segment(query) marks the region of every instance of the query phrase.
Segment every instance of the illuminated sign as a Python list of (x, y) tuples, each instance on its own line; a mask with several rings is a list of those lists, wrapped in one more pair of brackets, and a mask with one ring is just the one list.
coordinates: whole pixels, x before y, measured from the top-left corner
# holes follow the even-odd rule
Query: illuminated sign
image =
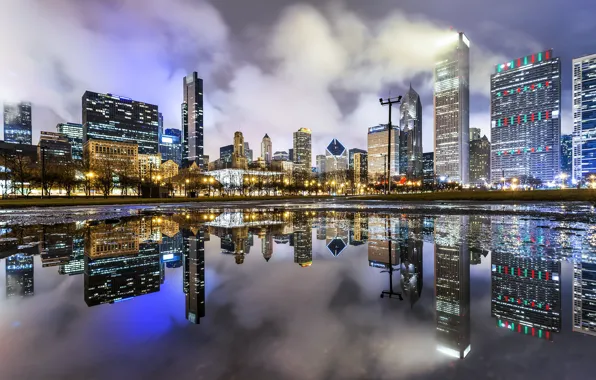
[(386, 126), (375, 126), (377, 127), (373, 127), (369, 128), (369, 129), (368, 133), (374, 133), (388, 130)]
[(171, 254), (164, 254), (162, 257), (162, 258), (164, 262), (166, 261), (170, 261), (174, 259), (174, 254), (170, 253)]
[(173, 138), (168, 136), (162, 136), (162, 143), (167, 143), (172, 144), (173, 142)]
[(500, 64), (495, 65), (495, 72), (498, 73), (509, 70), (544, 61), (552, 59), (552, 49), (549, 50), (530, 55), (512, 60), (506, 63)]

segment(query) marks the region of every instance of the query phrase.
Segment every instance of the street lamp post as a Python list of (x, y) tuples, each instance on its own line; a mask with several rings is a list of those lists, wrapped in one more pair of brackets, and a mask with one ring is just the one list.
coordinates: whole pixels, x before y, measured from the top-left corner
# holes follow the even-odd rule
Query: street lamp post
[(188, 178), (185, 181), (185, 197), (188, 197), (188, 194), (187, 187), (190, 181)]
[(391, 189), (390, 172), (391, 174), (391, 143), (392, 121), (392, 105), (400, 103), (402, 96), (399, 96), (394, 98), (388, 98), (384, 101), (381, 97), (379, 100), (382, 107), (383, 106), (388, 105), (389, 110), (388, 125), (388, 136), (387, 159), (388, 163), (387, 168), (387, 177), (388, 181), (387, 192), (390, 193)]

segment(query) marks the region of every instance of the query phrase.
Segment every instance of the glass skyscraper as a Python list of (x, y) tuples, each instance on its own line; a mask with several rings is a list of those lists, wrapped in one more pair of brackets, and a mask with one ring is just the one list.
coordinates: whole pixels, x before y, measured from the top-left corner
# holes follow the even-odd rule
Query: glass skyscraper
[[(387, 180), (387, 159), (389, 138), (388, 133), (389, 128), (385, 125), (378, 126), (369, 128), (367, 137), (368, 159), (368, 176), (370, 181)], [(399, 167), (399, 127), (392, 125), (391, 132), (390, 169), (390, 175), (392, 178), (398, 175)]]
[(408, 178), (422, 178), (423, 174), (422, 149), (422, 107), (419, 95), (411, 86), (409, 90), (403, 98), (400, 108), (400, 152), (399, 154), (400, 166), (399, 174), (404, 175)]
[(348, 156), (348, 152), (344, 146), (337, 139), (333, 139), (329, 144), (326, 149), (326, 160), (325, 171), (328, 172), (344, 171), (348, 169), (349, 163)]
[(159, 153), (158, 142), (158, 106), (137, 101), (127, 98), (117, 96), (86, 91), (82, 98), (83, 144), (92, 139), (138, 144), (138, 154), (155, 154)]
[(596, 173), (596, 54), (578, 58), (573, 60), (573, 123), (574, 127), (573, 134), (573, 165), (572, 163), (573, 179), (578, 180), (588, 177)]
[(453, 34), (441, 44), (434, 71), (434, 124), (435, 132), (434, 157), (435, 173), (437, 177), (443, 177), (447, 180), (462, 183), (468, 183), (469, 165), (468, 155), (469, 149), (469, 59), (470, 43), (465, 33)]
[(164, 133), (161, 135), (159, 148), (161, 155), (162, 161), (171, 160), (175, 162), (179, 165), (181, 165), (182, 159), (182, 151), (180, 131), (171, 129), (166, 129)]
[(4, 103), (3, 121), (4, 123), (4, 141), (9, 143), (32, 144), (32, 121), (31, 104), (26, 102), (20, 102), (22, 103), (10, 104)]
[(204, 162), (203, 158), (204, 152), (203, 117), (203, 80), (199, 78), (197, 72), (193, 72), (192, 74), (185, 77), (183, 81), (182, 125), (183, 141), (183, 159), (188, 166), (194, 162), (201, 168), (204, 168)]
[(301, 128), (297, 131), (293, 133), (293, 149), (294, 155), (293, 159), (295, 170), (301, 170), (307, 172), (311, 172), (312, 160), (312, 153), (311, 130), (307, 128)]
[(56, 125), (57, 132), (62, 134), (66, 136), (69, 141), (71, 145), (72, 160), (83, 160), (83, 128), (82, 124), (72, 123), (61, 123)]
[(560, 171), (560, 100), (561, 96), (560, 59), (553, 56), (552, 50), (549, 50), (515, 59), (495, 66), (495, 72), (491, 77), (491, 180), (496, 183), (502, 178), (526, 178), (533, 177), (543, 181), (553, 181)]
[(573, 147), (573, 142), (572, 144), (573, 135), (569, 134), (564, 134), (566, 135), (561, 135), (561, 148), (560, 146), (561, 151), (560, 156), (561, 160), (560, 167), (561, 173), (567, 174), (567, 178), (572, 178)]

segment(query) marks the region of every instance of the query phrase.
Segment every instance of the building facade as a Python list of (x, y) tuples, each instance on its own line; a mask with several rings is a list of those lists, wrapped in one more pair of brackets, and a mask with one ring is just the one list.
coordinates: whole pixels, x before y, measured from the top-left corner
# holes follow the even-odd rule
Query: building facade
[(316, 163), (317, 173), (322, 174), (326, 172), (326, 156), (324, 155), (316, 155)]
[(244, 150), (245, 148), (244, 140), (242, 132), (238, 131), (234, 133), (234, 148), (232, 158), (232, 167), (235, 169), (242, 169), (247, 170), (247, 162), (245, 152)]
[(290, 161), (289, 156), (289, 154), (285, 151), (276, 151), (273, 156), (273, 160), (276, 161)]
[(326, 157), (325, 172), (332, 172), (343, 171), (347, 170), (349, 165), (348, 152), (344, 146), (337, 139), (333, 139), (327, 147), (326, 150)]
[(424, 184), (430, 185), (435, 183), (434, 166), (434, 152), (423, 153), (423, 180)]
[(166, 179), (166, 182), (170, 182), (172, 178), (178, 175), (179, 171), (179, 164), (172, 160), (167, 160), (160, 164), (160, 174), (165, 181)]
[(159, 153), (158, 140), (158, 106), (136, 101), (131, 99), (117, 96), (86, 91), (82, 98), (83, 142), (85, 143), (90, 140), (103, 140), (121, 143), (132, 143), (137, 144), (141, 154), (155, 154)]
[(354, 162), (354, 166), (353, 170), (354, 172), (354, 176), (353, 180), (355, 184), (368, 184), (368, 156), (367, 152), (356, 152), (353, 158)]
[[(370, 181), (386, 180), (387, 174), (387, 158), (389, 143), (389, 128), (385, 125), (378, 126), (369, 128), (367, 140), (368, 154), (368, 175)], [(397, 126), (392, 126), (391, 139), (390, 162), (390, 176), (394, 177), (398, 175), (399, 167), (399, 130)]]
[(134, 143), (117, 142), (102, 140), (88, 140), (84, 146), (84, 157), (88, 160), (90, 169), (93, 171), (97, 169), (104, 169), (108, 168), (114, 172), (118, 172), (123, 170), (130, 171), (134, 171), (138, 170), (138, 164), (139, 158), (138, 149), (138, 145)]
[(584, 333), (591, 335), (596, 335), (596, 257), (593, 255), (585, 255), (574, 260), (573, 269), (574, 273), (573, 286), (573, 308), (574, 312), (573, 331)]
[(515, 59), (506, 63), (498, 64), (495, 68), (495, 72), (491, 77), (491, 180), (496, 183), (502, 178), (525, 178), (534, 177), (544, 182), (553, 181), (559, 173), (560, 159), (560, 106), (561, 96), (560, 59), (553, 56), (552, 49), (542, 52)]
[(9, 143), (32, 144), (32, 119), (31, 104), (27, 102), (22, 102), (13, 104), (9, 103), (4, 104), (3, 118), (4, 130), (4, 141)]
[(481, 138), (481, 129), (479, 128), (470, 128), (470, 141), (477, 140)]
[(265, 134), (265, 135), (262, 140), (261, 145), (261, 155), (267, 164), (270, 164), (273, 158), (272, 143), (272, 142), (268, 134)]
[(79, 161), (83, 159), (83, 128), (82, 124), (72, 123), (61, 123), (56, 125), (57, 132), (62, 134), (66, 136), (70, 143), (71, 147), (71, 155), (73, 160)]
[(39, 149), (39, 160), (41, 163), (43, 157), (47, 165), (49, 162), (61, 164), (64, 164), (72, 161), (72, 148), (68, 138), (64, 135), (60, 133), (41, 131), (40, 138), (38, 145)]
[(312, 141), (311, 130), (307, 128), (301, 128), (297, 131), (293, 133), (293, 154), (294, 170), (296, 171), (311, 172), (312, 158)]
[(357, 153), (367, 153), (367, 151), (362, 149), (354, 148), (350, 149), (349, 149), (348, 153), (349, 159), (349, 169), (353, 170), (354, 168), (354, 155)]
[(183, 148), (183, 159), (188, 166), (194, 162), (202, 169), (204, 169), (204, 160), (203, 162), (204, 148), (203, 119), (203, 80), (199, 78), (197, 72), (193, 73), (183, 78), (183, 93), (182, 114), (182, 130), (183, 138), (182, 142)]
[(572, 168), (573, 164), (573, 134), (566, 134), (561, 136), (561, 147), (560, 145), (561, 155), (560, 172), (570, 179), (572, 178), (573, 172)]
[(444, 177), (448, 180), (465, 184), (468, 183), (469, 165), (469, 76), (470, 71), (469, 62), (470, 43), (465, 34), (460, 32), (449, 37), (440, 48), (434, 71), (434, 132), (435, 136), (434, 147), (434, 169), (436, 177)]
[(491, 145), (487, 137), (483, 136), (482, 138), (470, 141), (469, 147), (470, 151), (469, 155), (470, 161), (470, 165), (469, 184), (482, 185), (490, 182), (490, 167)]
[(577, 181), (588, 178), (592, 175), (596, 175), (596, 118), (594, 115), (596, 111), (596, 54), (581, 57), (573, 60), (573, 161), (572, 165), (573, 177)]
[(411, 86), (409, 90), (402, 99), (400, 107), (400, 151), (399, 155), (400, 165), (399, 174), (405, 176), (410, 179), (415, 179), (422, 178), (423, 174), (422, 149), (422, 107), (419, 95)]
[(166, 129), (166, 131), (161, 135), (159, 148), (159, 152), (161, 155), (163, 161), (171, 160), (175, 162), (180, 166), (182, 162), (182, 146), (179, 134), (168, 134), (167, 131), (173, 131), (170, 129)]
[(245, 142), (244, 145), (245, 158), (246, 158), (248, 164), (252, 163), (253, 161), (253, 151), (254, 150), (250, 149), (249, 144), (248, 142)]

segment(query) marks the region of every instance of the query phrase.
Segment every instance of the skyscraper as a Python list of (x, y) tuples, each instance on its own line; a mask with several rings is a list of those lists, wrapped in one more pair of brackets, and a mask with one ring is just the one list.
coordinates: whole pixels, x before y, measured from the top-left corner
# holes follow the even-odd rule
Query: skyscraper
[(584, 179), (592, 175), (596, 174), (596, 117), (593, 116), (596, 111), (596, 54), (581, 57), (573, 60), (573, 118), (574, 122), (573, 139), (573, 178), (576, 180)]
[(39, 161), (42, 162), (42, 156), (46, 163), (64, 164), (72, 161), (72, 147), (67, 137), (61, 133), (41, 131), (40, 135), (40, 139), (38, 144), (39, 148)]
[(326, 172), (326, 156), (324, 155), (316, 155), (316, 163), (317, 173), (321, 174)]
[(435, 136), (434, 147), (434, 169), (436, 177), (446, 177), (446, 179), (461, 183), (468, 183), (469, 165), (468, 155), (469, 151), (469, 60), (470, 42), (463, 32), (451, 35), (445, 40), (440, 49), (434, 71), (434, 132)]
[(491, 77), (491, 173), (492, 181), (499, 181), (501, 177), (508, 178), (525, 178), (532, 177), (545, 181), (552, 181), (559, 174), (560, 158), (560, 83), (560, 59), (553, 56), (552, 49), (542, 52), (515, 59), (509, 62), (496, 65), (495, 72)]
[(475, 140), (471, 140), (469, 144), (470, 154), (469, 152), (470, 164), (470, 171), (469, 180), (470, 184), (482, 185), (486, 182), (490, 182), (490, 161), (491, 145), (487, 137), (483, 135), (483, 137)]
[(186, 165), (190, 165), (194, 162), (202, 169), (204, 169), (204, 159), (203, 161), (204, 149), (203, 118), (203, 80), (199, 78), (197, 72), (194, 72), (183, 79), (182, 127), (183, 137), (183, 160), (186, 161)]
[(183, 287), (185, 295), (185, 315), (188, 321), (195, 324), (199, 324), (201, 318), (205, 317), (205, 264), (204, 231), (197, 231), (196, 236), (188, 229), (182, 229), (183, 243), (183, 267), (184, 271)]
[[(388, 134), (388, 129), (387, 125), (381, 125), (369, 128), (368, 133), (368, 175), (370, 181), (386, 180), (387, 172)], [(399, 128), (392, 125), (391, 140), (390, 175), (393, 177), (398, 175), (399, 165)]]
[(83, 128), (82, 124), (72, 123), (61, 123), (56, 125), (57, 132), (62, 134), (66, 136), (69, 141), (71, 145), (71, 154), (73, 160), (83, 160)]
[(479, 128), (470, 128), (470, 141), (477, 140), (481, 138), (481, 129)]
[(348, 169), (348, 152), (343, 145), (337, 139), (333, 139), (329, 144), (326, 149), (326, 163), (325, 168), (326, 172), (331, 172), (344, 171)]
[(33, 256), (18, 253), (5, 259), (6, 273), (6, 297), (9, 298), (17, 296), (29, 296), (34, 294), (34, 263)]
[(181, 138), (180, 131), (175, 129), (166, 129), (161, 136), (160, 140), (160, 144), (159, 148), (162, 160), (163, 161), (171, 160), (175, 162), (180, 166), (182, 162), (182, 151)]
[(573, 286), (573, 322), (573, 331), (580, 332), (592, 335), (596, 335), (596, 256), (592, 253), (590, 254), (585, 254), (578, 258), (574, 259), (573, 269), (574, 273)]
[(244, 147), (245, 157), (247, 161), (248, 165), (249, 164), (253, 162), (253, 151), (254, 150), (250, 149), (249, 144), (248, 142), (244, 142)]
[(434, 152), (423, 153), (423, 182), (426, 184), (432, 184), (435, 182), (434, 169)]
[(569, 134), (564, 134), (566, 135), (561, 135), (561, 157), (560, 170), (562, 174), (566, 174), (567, 178), (572, 178), (573, 149), (573, 135)]
[(127, 98), (117, 96), (86, 91), (82, 97), (83, 143), (93, 139), (138, 144), (139, 154), (155, 154), (159, 153), (158, 142), (158, 106), (137, 101)]
[(423, 173), (422, 152), (422, 107), (419, 95), (411, 87), (402, 99), (400, 107), (400, 154), (399, 152), (400, 165), (399, 174), (404, 175), (409, 178), (422, 178)]
[(18, 143), (32, 145), (32, 119), (31, 104), (26, 102), (13, 104), (5, 103), (3, 115), (4, 123), (4, 141), (10, 143)]
[(293, 157), (294, 167), (296, 171), (310, 172), (312, 163), (312, 153), (311, 130), (307, 128), (301, 128), (297, 131), (293, 133)]
[(244, 149), (244, 140), (242, 132), (238, 131), (234, 133), (234, 149), (232, 157), (232, 167), (236, 169), (242, 169), (247, 170), (247, 162)]
[(368, 184), (368, 156), (367, 152), (357, 152), (354, 156), (354, 166), (353, 170), (354, 172), (354, 176), (353, 180), (355, 184)]
[(261, 156), (265, 161), (268, 164), (270, 164), (273, 157), (272, 148), (272, 143), (270, 137), (266, 133), (262, 140), (261, 145)]
[(354, 164), (355, 166), (354, 159), (354, 155), (357, 153), (367, 153), (367, 151), (362, 149), (354, 148), (350, 149), (349, 149), (348, 153), (349, 159), (349, 169), (354, 169)]
[(284, 151), (276, 151), (273, 156), (273, 160), (276, 161), (290, 161), (288, 153)]

